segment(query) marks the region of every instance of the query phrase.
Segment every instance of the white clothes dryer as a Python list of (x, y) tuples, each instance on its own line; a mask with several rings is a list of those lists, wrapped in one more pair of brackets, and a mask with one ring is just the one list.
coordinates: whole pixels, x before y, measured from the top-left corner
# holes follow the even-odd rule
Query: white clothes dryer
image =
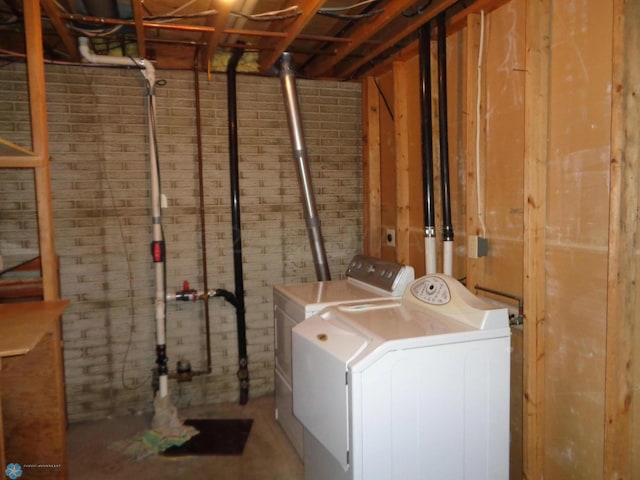
[(406, 288), (415, 278), (414, 271), (412, 267), (364, 255), (355, 255), (348, 266), (344, 280), (321, 281), (278, 285), (274, 287), (275, 353), (275, 365), (276, 419), (295, 448), (298, 454), (303, 458), (303, 427), (293, 415), (292, 404), (291, 332), (294, 326), (328, 306), (349, 302), (372, 302), (392, 298), (398, 298), (403, 295)]

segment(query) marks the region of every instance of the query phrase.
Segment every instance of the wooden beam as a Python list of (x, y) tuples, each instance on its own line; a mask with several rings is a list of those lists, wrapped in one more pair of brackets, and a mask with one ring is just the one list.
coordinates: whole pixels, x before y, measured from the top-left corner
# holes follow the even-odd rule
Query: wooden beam
[(0, 168), (31, 168), (43, 165), (42, 164), (42, 158), (31, 151), (23, 147), (3, 138), (0, 138)]
[(396, 181), (396, 261), (403, 264), (411, 265), (410, 250), (410, 232), (411, 228), (410, 219), (410, 180), (409, 137), (408, 110), (409, 95), (408, 90), (407, 67), (405, 62), (396, 62), (393, 66), (394, 96), (394, 110)]
[(544, 470), (544, 350), (545, 290), (546, 281), (545, 268), (546, 240), (545, 234), (547, 201), (548, 133), (550, 38), (550, 22), (551, 0), (526, 1), (525, 62), (525, 110), (524, 163), (524, 277), (523, 285), (524, 301), (524, 445), (524, 478), (528, 480), (543, 480)]
[(32, 136), (32, 147), (35, 154), (42, 159), (42, 165), (34, 169), (36, 189), (36, 195), (40, 253), (41, 258), (44, 296), (45, 301), (59, 299), (58, 260), (55, 251), (52, 200), (50, 178), (47, 117), (42, 38), (40, 4), (38, 0), (23, 0), (25, 34), (27, 49), (27, 66)]
[(37, 167), (42, 166), (43, 162), (43, 158), (35, 155), (0, 155), (0, 168), (33, 168)]
[[(351, 42), (348, 44), (340, 45), (336, 50), (336, 54), (330, 58), (324, 58), (316, 62), (312, 63), (305, 73), (311, 76), (319, 76), (327, 72), (350, 53), (390, 23), (405, 10), (411, 6), (416, 1), (412, 0), (396, 0), (385, 5), (383, 13), (375, 17), (372, 21), (368, 22), (357, 30), (350, 36)], [(424, 17), (427, 15), (422, 15), (419, 17)], [(453, 0), (447, 0), (453, 2)]]
[(318, 9), (324, 4), (326, 0), (307, 0), (299, 1), (291, 3), (298, 5), (302, 12), (287, 29), (286, 36), (272, 44), (272, 50), (261, 57), (260, 62), (260, 71), (265, 73), (275, 64), (282, 54), (297, 37), (307, 24), (313, 17)]
[(61, 12), (54, 0), (41, 0), (41, 4), (51, 22), (61, 39), (65, 48), (73, 60), (79, 60), (80, 56), (78, 46), (74, 36), (67, 27), (61, 15)]
[(131, 0), (131, 4), (134, 17), (136, 35), (138, 54), (141, 58), (146, 58), (146, 47), (143, 16), (142, 0)]
[(377, 257), (381, 257), (381, 215), (380, 164), (380, 96), (373, 77), (367, 77), (362, 81), (363, 123), (363, 141), (364, 149), (363, 153), (364, 201), (364, 218), (363, 222), (364, 236), (364, 248), (366, 254)]
[(512, 0), (477, 0), (469, 6), (451, 16), (447, 30), (448, 34), (451, 34), (463, 28), (468, 25), (467, 17), (474, 14), (480, 14), (483, 10), (485, 15), (502, 6)]
[[(482, 173), (486, 167), (486, 122), (484, 121), (486, 105), (486, 90), (483, 83), (479, 84), (478, 79), (482, 77), (478, 65), (480, 50), (481, 28), (481, 16), (477, 14), (472, 14), (466, 17), (466, 110), (469, 114), (465, 116), (466, 146), (465, 150), (466, 186), (466, 224), (467, 242), (470, 235), (485, 236), (480, 215), (484, 215), (483, 206), (485, 201), (479, 197), (485, 193), (478, 190), (477, 185), (482, 183)], [(466, 257), (466, 268), (467, 284), (471, 290), (478, 284), (483, 285), (485, 260)]]
[(638, 280), (637, 260), (634, 256), (634, 241), (638, 233), (638, 224), (640, 164), (637, 159), (640, 154), (640, 137), (637, 127), (640, 121), (640, 109), (637, 98), (640, 69), (635, 59), (640, 55), (640, 5), (636, 2), (613, 0), (613, 49), (610, 183), (609, 194), (609, 229), (607, 295), (605, 402), (604, 480), (633, 479), (633, 457), (639, 454), (633, 451), (632, 431), (633, 411), (635, 401), (632, 368), (639, 368), (633, 363), (635, 330), (638, 301), (634, 290)]
[[(64, 19), (80, 22), (93, 23), (97, 25), (119, 25), (136, 27), (136, 21), (111, 18), (101, 18), (78, 14), (61, 13), (60, 17)], [(211, 33), (215, 31), (215, 28), (211, 26), (205, 26), (162, 23), (143, 21), (142, 25), (145, 29), (168, 30), (202, 33)], [(223, 30), (224, 34), (241, 36), (256, 37), (261, 37), (275, 39), (283, 39), (287, 37), (287, 33), (279, 31), (251, 30), (243, 29), (227, 28)], [(334, 37), (323, 35), (299, 34), (296, 39), (320, 42), (349, 43), (349, 38)], [(264, 50), (272, 48), (257, 46), (253, 48)], [(149, 43), (153, 40), (148, 38), (145, 42)], [(179, 40), (175, 43), (181, 43), (184, 41)], [(159, 39), (155, 39), (152, 41), (159, 41)]]
[(208, 25), (213, 26), (214, 30), (204, 36), (204, 41), (207, 45), (203, 52), (202, 61), (203, 65), (206, 65), (215, 53), (221, 41), (228, 18), (234, 4), (234, 2), (226, 1), (221, 1), (217, 3), (218, 4), (217, 13), (213, 19), (211, 18), (208, 19)]
[(48, 157), (48, 129), (46, 107), (46, 96), (44, 76), (44, 71), (40, 5), (37, 0), (25, 0), (23, 4), (24, 8), (24, 19), (27, 59), (27, 66), (29, 97), (29, 103), (31, 119), (32, 149), (36, 155)]
[[(423, 25), (454, 4), (458, 0), (445, 0), (440, 3), (429, 8), (406, 28), (372, 49), (363, 57), (358, 60), (349, 63), (348, 67), (342, 71), (335, 73), (339, 76), (345, 78), (356, 72), (359, 68), (385, 51), (391, 48)], [(379, 20), (380, 25), (376, 24), (359, 30), (351, 37), (352, 43), (339, 47), (335, 56), (325, 59), (310, 67), (308, 74), (315, 75), (326, 73), (351, 52), (361, 45), (380, 29), (394, 19), (384, 17)], [(399, 15), (409, 6), (416, 2), (392, 2), (392, 6), (387, 9), (394, 18)]]

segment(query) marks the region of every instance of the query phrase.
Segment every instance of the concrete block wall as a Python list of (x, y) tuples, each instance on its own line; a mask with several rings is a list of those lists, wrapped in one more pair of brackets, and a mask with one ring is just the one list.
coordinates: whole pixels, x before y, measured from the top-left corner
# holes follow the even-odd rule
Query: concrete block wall
[[(148, 152), (144, 79), (136, 70), (48, 65), (46, 71), (56, 245), (60, 257), (62, 297), (72, 300), (63, 320), (68, 411), (70, 422), (152, 410), (152, 375), (155, 359), (154, 277), (150, 253), (151, 229)], [(273, 392), (273, 341), (272, 288), (276, 283), (315, 281), (315, 272), (308, 242), (279, 79), (237, 75), (240, 190), (244, 279), (251, 397)], [(341, 278), (351, 257), (362, 250), (362, 181), (360, 84), (354, 83), (297, 81), (304, 129), (326, 249), (333, 278)], [(156, 103), (157, 138), (162, 192), (168, 200), (163, 212), (163, 227), (167, 250), (166, 276), (168, 292), (180, 290), (185, 279), (196, 289), (203, 288), (194, 87), (192, 72), (158, 72)], [(199, 76), (201, 104), (208, 287), (234, 291), (226, 89), (226, 75)], [(209, 300), (211, 322), (212, 372), (185, 384), (170, 380), (169, 392), (178, 407), (238, 400), (236, 320), (235, 309), (219, 297)], [(167, 347), (171, 372), (179, 359), (188, 359), (195, 371), (206, 368), (204, 304), (200, 303), (167, 303)], [(33, 223), (24, 221), (23, 232), (16, 232), (17, 219), (34, 217), (34, 204), (18, 185), (30, 185), (22, 170), (0, 171), (0, 240), (33, 237)], [(28, 117), (23, 64), (0, 67), (0, 91), (13, 93), (4, 98), (0, 136), (24, 143)]]

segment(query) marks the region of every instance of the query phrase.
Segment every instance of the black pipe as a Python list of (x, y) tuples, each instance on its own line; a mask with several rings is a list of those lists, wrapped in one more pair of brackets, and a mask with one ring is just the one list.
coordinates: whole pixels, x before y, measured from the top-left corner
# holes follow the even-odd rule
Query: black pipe
[(426, 22), (418, 31), (419, 39), (420, 75), (421, 121), (423, 183), (424, 211), (424, 237), (435, 237), (435, 210), (433, 162), (433, 146), (431, 76), (430, 37), (430, 22)]
[(232, 305), (237, 308), (238, 304), (237, 296), (233, 294), (233, 293), (223, 289), (214, 289), (210, 295), (210, 296), (215, 297), (221, 297), (225, 299), (226, 301)]
[(451, 208), (449, 182), (449, 167), (448, 134), (447, 97), (446, 56), (446, 40), (445, 11), (437, 16), (437, 41), (438, 75), (439, 127), (440, 131), (440, 163), (442, 190), (443, 226), (443, 241), (453, 241), (454, 237), (451, 215)]
[(240, 384), (240, 398), (239, 402), (242, 406), (248, 402), (249, 381), (247, 351), (243, 275), (240, 206), (240, 198), (238, 158), (237, 110), (236, 91), (236, 71), (238, 63), (244, 51), (238, 48), (232, 55), (227, 66), (227, 87), (230, 173), (232, 217), (232, 232), (234, 267), (237, 327), (239, 366), (237, 374)]
[[(196, 52), (194, 58), (194, 83), (195, 105), (196, 128), (199, 191), (199, 202), (201, 233), (201, 253), (203, 284), (204, 291), (208, 291), (207, 250), (205, 212), (204, 189), (204, 173), (203, 158), (200, 97), (198, 60), (200, 52), (200, 48), (196, 48)], [(210, 312), (208, 302), (204, 302), (205, 329), (206, 343), (206, 355), (207, 359), (206, 368), (207, 373), (211, 373), (212, 369), (211, 344), (210, 337)]]

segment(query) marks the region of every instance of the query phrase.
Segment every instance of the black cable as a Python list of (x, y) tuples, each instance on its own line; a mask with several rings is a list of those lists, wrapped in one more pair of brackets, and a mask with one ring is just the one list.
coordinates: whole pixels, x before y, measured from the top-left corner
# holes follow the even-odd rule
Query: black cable
[(388, 101), (383, 91), (382, 90), (378, 80), (377, 77), (374, 77), (374, 82), (377, 88), (379, 93), (382, 98), (386, 108), (392, 120), (394, 120), (394, 114)]

